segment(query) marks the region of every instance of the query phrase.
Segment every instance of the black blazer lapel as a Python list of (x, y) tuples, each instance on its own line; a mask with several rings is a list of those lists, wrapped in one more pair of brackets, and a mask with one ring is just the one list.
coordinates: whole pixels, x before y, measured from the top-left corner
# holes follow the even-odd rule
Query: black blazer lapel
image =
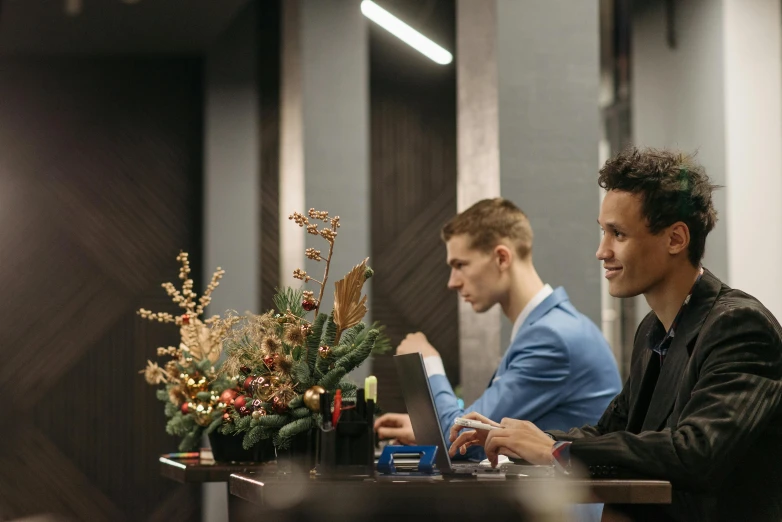
[(690, 346), (695, 340), (706, 317), (712, 308), (723, 284), (706, 269), (704, 274), (693, 292), (690, 302), (681, 319), (661, 370), (641, 431), (656, 431), (662, 429), (673, 408), (681, 378), (691, 355)]
[[(673, 408), (679, 381), (689, 359), (689, 354), (686, 346), (687, 342), (684, 335), (677, 334), (672, 341), (667, 355), (661, 369), (648, 410), (640, 431), (656, 431), (661, 429)], [(653, 356), (660, 358), (657, 354)]]

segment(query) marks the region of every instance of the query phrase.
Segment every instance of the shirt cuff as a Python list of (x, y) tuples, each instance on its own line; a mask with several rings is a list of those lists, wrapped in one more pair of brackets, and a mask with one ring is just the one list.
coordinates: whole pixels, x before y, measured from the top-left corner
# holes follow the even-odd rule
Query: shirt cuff
[(445, 371), (441, 357), (437, 356), (428, 356), (423, 359), (426, 371), (427, 377), (431, 377), (435, 375), (445, 375)]
[(570, 467), (570, 447), (572, 443), (567, 441), (557, 441), (552, 448), (553, 463), (557, 469), (567, 474)]

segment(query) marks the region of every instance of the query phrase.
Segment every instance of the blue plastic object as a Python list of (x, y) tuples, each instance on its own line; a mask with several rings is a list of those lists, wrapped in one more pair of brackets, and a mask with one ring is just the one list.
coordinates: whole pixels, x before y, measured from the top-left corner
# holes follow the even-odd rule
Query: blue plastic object
[(394, 465), (394, 454), (420, 454), (420, 459), (418, 465), (417, 473), (431, 475), (435, 473), (434, 465), (437, 450), (437, 446), (397, 446), (387, 445), (383, 450), (377, 462), (376, 468), (380, 473), (387, 474), (398, 474)]

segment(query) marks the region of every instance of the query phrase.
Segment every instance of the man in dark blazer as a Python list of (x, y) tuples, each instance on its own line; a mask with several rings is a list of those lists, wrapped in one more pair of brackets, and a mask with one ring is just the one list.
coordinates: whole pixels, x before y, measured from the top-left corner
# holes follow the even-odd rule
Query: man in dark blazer
[[(607, 190), (598, 221), (605, 234), (596, 255), (603, 262), (610, 293), (620, 298), (643, 294), (653, 311), (639, 325), (635, 336), (631, 373), (621, 393), (611, 403), (597, 425), (545, 433), (529, 422), (503, 419), (504, 430), (461, 432), (456, 426), (451, 432), (452, 450), (480, 443), (495, 463), (499, 453), (520, 457), (537, 464), (558, 463), (569, 467), (571, 458), (586, 465), (594, 477), (631, 476), (669, 480), (674, 488), (672, 504), (661, 506), (614, 506), (634, 520), (782, 521), (782, 328), (769, 311), (754, 297), (729, 287), (700, 265), (707, 235), (716, 222), (709, 179), (691, 157), (668, 151), (631, 149), (608, 161), (600, 172), (599, 185)], [(475, 413), (466, 417), (488, 421)]]

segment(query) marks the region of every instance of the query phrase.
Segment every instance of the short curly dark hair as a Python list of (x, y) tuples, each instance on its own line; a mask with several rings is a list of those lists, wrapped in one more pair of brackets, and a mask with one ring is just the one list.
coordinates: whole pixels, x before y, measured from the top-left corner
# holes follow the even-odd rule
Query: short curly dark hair
[(686, 223), (690, 233), (688, 257), (693, 266), (699, 266), (704, 254), (706, 238), (717, 222), (717, 214), (712, 201), (712, 191), (720, 187), (712, 184), (703, 167), (695, 162), (693, 156), (681, 152), (652, 148), (638, 149), (633, 147), (625, 150), (605, 163), (599, 173), (598, 184), (605, 190), (624, 191), (641, 196), (642, 202), (642, 213), (646, 220), (651, 233), (655, 234), (678, 221)]

